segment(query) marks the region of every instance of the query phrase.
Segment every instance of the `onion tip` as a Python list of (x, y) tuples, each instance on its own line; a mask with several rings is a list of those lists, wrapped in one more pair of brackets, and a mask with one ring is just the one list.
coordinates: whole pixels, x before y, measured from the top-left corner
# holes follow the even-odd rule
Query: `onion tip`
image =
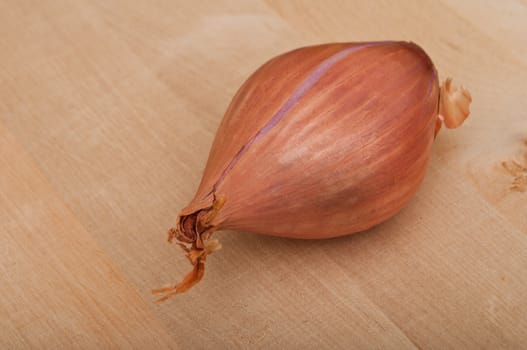
[[(440, 89), (439, 106), (439, 118), (444, 120), (445, 126), (448, 128), (456, 128), (461, 125), (470, 113), (470, 103), (472, 102), (472, 98), (470, 92), (462, 86), (458, 87), (452, 84), (452, 78), (447, 78), (442, 85)], [(436, 133), (441, 128), (436, 126)]]

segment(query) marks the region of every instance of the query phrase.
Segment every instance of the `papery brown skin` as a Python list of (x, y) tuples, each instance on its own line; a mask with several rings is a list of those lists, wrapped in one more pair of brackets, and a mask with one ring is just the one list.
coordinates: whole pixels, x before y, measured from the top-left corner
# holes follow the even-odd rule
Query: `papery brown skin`
[[(340, 43), (301, 48), (276, 57), (264, 64), (245, 82), (234, 97), (217, 132), (201, 182), (194, 199), (180, 214), (176, 228), (171, 231), (170, 238), (191, 245), (190, 250), (202, 250), (213, 231), (225, 229), (294, 238), (315, 239), (335, 237), (366, 230), (390, 218), (409, 202), (424, 177), (433, 140), (444, 119), (447, 126), (458, 126), (467, 116), (470, 94), (461, 88), (463, 105), (460, 109), (455, 106), (461, 98), (442, 99), (445, 116), (439, 116), (440, 103), (438, 75), (432, 61), (419, 46), (405, 42), (373, 42), (369, 43)], [(454, 117), (447, 113), (454, 110), (459, 111)]]
[[(434, 66), (423, 51), (413, 44), (389, 43), (356, 51), (333, 65), (274, 128), (248, 149), (215, 189), (215, 194), (227, 196), (225, 204), (211, 224), (217, 228), (299, 238), (326, 238), (349, 234), (367, 229), (390, 217), (407, 203), (424, 176), (437, 116), (439, 86)], [(213, 196), (208, 194), (229, 162), (251, 137), (265, 125), (321, 60), (355, 44), (332, 44), (296, 50), (273, 59), (252, 75), (235, 96), (218, 130), (200, 186), (194, 199), (182, 212), (182, 217), (212, 204)]]

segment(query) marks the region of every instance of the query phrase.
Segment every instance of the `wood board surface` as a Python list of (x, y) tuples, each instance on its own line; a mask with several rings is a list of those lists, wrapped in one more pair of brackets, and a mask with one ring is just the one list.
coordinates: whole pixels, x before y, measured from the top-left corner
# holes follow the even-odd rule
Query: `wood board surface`
[[(368, 349), (523, 348), (527, 340), (527, 4), (523, 1), (308, 1), (48, 1), (0, 1), (0, 293), (0, 349), (50, 348), (117, 348), (162, 349), (287, 348)], [(463, 127), (454, 131), (442, 130), (434, 145), (428, 173), (414, 200), (393, 219), (365, 233), (324, 241), (296, 241), (229, 231), (217, 234), (224, 248), (209, 259), (205, 279), (193, 290), (157, 306), (149, 290), (177, 280), (190, 269), (178, 247), (166, 243), (166, 230), (196, 190), (214, 135), (232, 95), (252, 71), (274, 55), (297, 47), (325, 42), (406, 39), (420, 44), (433, 59), (442, 78), (452, 76), (469, 88), (473, 96), (472, 115)]]

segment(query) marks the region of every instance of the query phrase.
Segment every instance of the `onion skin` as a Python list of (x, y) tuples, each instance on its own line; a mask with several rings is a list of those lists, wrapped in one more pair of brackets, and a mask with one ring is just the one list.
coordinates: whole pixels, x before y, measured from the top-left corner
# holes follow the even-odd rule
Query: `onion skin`
[[(250, 76), (234, 97), (217, 132), (200, 185), (193, 200), (179, 215), (176, 228), (169, 231), (169, 240), (176, 238), (179, 242), (192, 245), (185, 251), (206, 258), (208, 242), (213, 231), (225, 229), (294, 238), (317, 239), (346, 235), (368, 229), (390, 218), (409, 202), (424, 177), (433, 140), (444, 119), (447, 126), (458, 126), (467, 117), (470, 94), (462, 88), (442, 106), (437, 71), (427, 54), (416, 44), (405, 42), (373, 42), (369, 43), (338, 43), (301, 48), (271, 59)], [(463, 103), (460, 109), (456, 105), (461, 98)], [(439, 116), (440, 107), (447, 115)], [(178, 292), (178, 285), (169, 296)], [(191, 261), (195, 267), (200, 262)]]
[(360, 44), (336, 44), (304, 48), (287, 53), (268, 62), (250, 77), (235, 96), (219, 128), (200, 186), (192, 203), (184, 212), (193, 212), (202, 208), (203, 197), (210, 207), (210, 192), (226, 167), (248, 140), (263, 127), (323, 60), (353, 46), (360, 48), (333, 64), (269, 132), (250, 147), (215, 187), (214, 194), (227, 196), (226, 203), (211, 224), (218, 228), (298, 238), (328, 238), (365, 230), (392, 216), (409, 201), (424, 176), (437, 118), (439, 86), (435, 69), (427, 55), (417, 45), (404, 43), (388, 43), (365, 47)]

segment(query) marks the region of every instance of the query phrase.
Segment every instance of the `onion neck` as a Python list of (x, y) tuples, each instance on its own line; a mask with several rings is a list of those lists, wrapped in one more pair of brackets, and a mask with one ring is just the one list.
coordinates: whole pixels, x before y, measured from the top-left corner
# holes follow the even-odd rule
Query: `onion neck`
[(452, 78), (447, 78), (441, 86), (440, 90), (439, 111), (439, 119), (442, 120), (447, 128), (456, 128), (461, 125), (470, 113), (469, 107), (472, 100), (470, 92), (462, 86), (458, 87), (452, 84)]

